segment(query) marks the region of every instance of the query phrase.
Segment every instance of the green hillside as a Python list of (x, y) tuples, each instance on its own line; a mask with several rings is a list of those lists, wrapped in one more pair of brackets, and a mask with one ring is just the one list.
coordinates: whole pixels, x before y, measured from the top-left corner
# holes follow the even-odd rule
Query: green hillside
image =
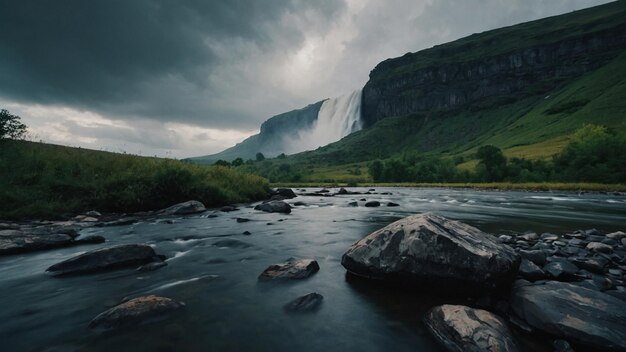
[(269, 192), (267, 181), (257, 176), (249, 175), (224, 167), (195, 165), (175, 160), (143, 157), (23, 141), (0, 140), (0, 215), (0, 219), (41, 218), (47, 219), (60, 218), (90, 210), (105, 212), (131, 212), (161, 209), (176, 203), (193, 199), (202, 201), (207, 207), (264, 198)]
[[(507, 158), (523, 158), (531, 161), (542, 160), (551, 165), (554, 156), (564, 151), (575, 131), (588, 124), (604, 126), (611, 135), (626, 135), (626, 44), (611, 47), (611, 55), (601, 52), (581, 56), (575, 60), (578, 67), (590, 67), (584, 73), (533, 81), (520, 90), (479, 99), (463, 106), (440, 109), (383, 118), (364, 130), (352, 134), (339, 141), (313, 151), (301, 153), (279, 160), (275, 159), (244, 166), (245, 170), (263, 175), (274, 182), (372, 182), (368, 167), (374, 160), (386, 161), (400, 159), (411, 164), (427, 158), (434, 158), (452, 163), (459, 172), (474, 172), (478, 163), (476, 152), (480, 146), (492, 145), (501, 149)], [(474, 35), (427, 50), (382, 62), (371, 74), (369, 85), (373, 82), (395, 79), (399, 81), (412, 79), (409, 73), (429, 65), (480, 59), (484, 56), (491, 56), (534, 45), (556, 45), (557, 41), (589, 35), (612, 27), (619, 36), (611, 40), (623, 40), (626, 23), (626, 1), (619, 1), (589, 9)], [(409, 93), (414, 95), (414, 89), (409, 86)], [(568, 71), (567, 66), (557, 68)]]

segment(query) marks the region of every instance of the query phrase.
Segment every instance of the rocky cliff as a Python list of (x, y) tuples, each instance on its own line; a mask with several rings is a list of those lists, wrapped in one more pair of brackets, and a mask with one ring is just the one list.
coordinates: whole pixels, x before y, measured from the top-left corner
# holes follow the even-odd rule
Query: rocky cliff
[(309, 129), (314, 122), (316, 120), (323, 101), (308, 105), (301, 109), (294, 110), (271, 117), (262, 124), (260, 128), (260, 133), (252, 136), (239, 143), (234, 146), (216, 154), (192, 158), (188, 159), (195, 162), (202, 163), (212, 163), (220, 159), (230, 161), (240, 157), (246, 160), (255, 158), (257, 152), (261, 152), (267, 157), (274, 157), (281, 153), (289, 153), (286, 149), (284, 137), (294, 135), (301, 130)]
[(483, 104), (494, 104), (500, 98), (517, 100), (526, 96), (546, 93), (575, 78), (606, 63), (617, 56), (626, 46), (626, 2), (620, 1), (568, 14), (568, 21), (563, 21), (563, 16), (548, 18), (506, 28), (474, 35), (446, 44), (381, 62), (370, 72), (370, 79), (363, 89), (362, 102), (362, 118), (365, 125), (369, 126), (386, 117), (428, 113), (440, 111), (481, 107), (481, 102), (491, 101)]

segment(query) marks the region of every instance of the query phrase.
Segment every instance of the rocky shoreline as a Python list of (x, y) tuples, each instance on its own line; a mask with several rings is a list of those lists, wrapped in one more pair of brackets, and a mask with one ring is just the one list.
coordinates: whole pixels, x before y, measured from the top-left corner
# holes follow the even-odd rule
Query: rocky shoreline
[[(589, 350), (606, 351), (626, 351), (626, 232), (602, 233), (594, 229), (561, 234), (527, 232), (518, 234), (493, 235), (468, 225), (433, 214), (426, 213), (406, 217), (371, 233), (347, 249), (341, 262), (350, 274), (365, 280), (419, 292), (443, 291), (450, 295), (469, 298), (467, 305), (447, 304), (432, 307), (423, 319), (428, 330), (443, 347), (451, 351), (522, 351), (517, 335), (521, 334), (541, 341), (551, 340), (555, 351)], [(0, 255), (10, 255), (75, 245), (102, 243), (105, 239), (98, 236), (84, 237), (79, 234), (81, 230), (89, 227), (125, 225), (144, 220), (171, 221), (171, 217), (212, 212), (205, 216), (212, 217), (219, 213), (239, 210), (235, 205), (209, 210), (199, 201), (187, 201), (159, 211), (130, 214), (102, 214), (92, 211), (65, 221), (34, 221), (26, 223), (0, 223)], [(97, 272), (127, 268), (145, 271), (156, 270), (166, 265), (165, 257), (156, 253), (152, 247), (139, 243), (100, 248), (54, 264), (46, 270), (54, 276), (93, 274)], [(184, 303), (153, 295), (136, 297), (125, 301), (94, 318), (88, 327), (95, 330), (112, 330), (167, 319), (184, 307)], [(258, 281), (267, 284), (288, 280), (305, 280), (323, 269), (314, 259), (290, 258), (284, 262), (272, 265), (259, 274)], [(285, 202), (298, 196), (292, 189), (276, 189), (270, 198), (254, 207), (257, 211), (289, 214), (304, 202)], [(285, 312), (306, 314), (319, 310), (325, 298), (316, 291), (284, 303)], [(335, 192), (325, 189), (314, 192), (298, 190), (299, 194), (329, 197), (346, 195), (377, 194), (374, 189), (363, 192), (353, 192), (342, 188)], [(364, 199), (350, 202), (349, 206), (400, 206), (395, 203), (383, 204)], [(237, 218), (237, 222), (245, 222), (246, 218)]]

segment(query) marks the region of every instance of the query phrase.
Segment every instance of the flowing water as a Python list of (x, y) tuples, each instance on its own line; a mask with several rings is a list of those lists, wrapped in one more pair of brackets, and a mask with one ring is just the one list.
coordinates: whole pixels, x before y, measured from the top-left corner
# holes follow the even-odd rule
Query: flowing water
[(361, 129), (361, 88), (351, 93), (337, 98), (328, 99), (323, 102), (316, 120), (310, 129), (299, 131), (296, 137), (285, 137), (289, 139), (285, 143), (290, 154), (296, 153), (308, 150), (313, 150), (319, 147), (335, 142), (348, 135)]
[[(372, 231), (408, 215), (429, 211), (462, 221), (496, 234), (528, 231), (562, 233), (579, 229), (596, 228), (603, 231), (626, 230), (626, 197), (595, 194), (507, 192), (439, 189), (381, 188), (376, 192), (393, 192), (389, 195), (351, 195), (328, 197), (301, 196), (291, 201), (303, 201), (308, 205), (295, 207), (290, 215), (262, 213), (244, 205), (237, 211), (208, 218), (208, 213), (175, 219), (173, 225), (157, 220), (126, 226), (84, 229), (82, 235), (102, 235), (108, 240), (106, 244), (74, 247), (12, 256), (0, 257), (0, 351), (6, 351), (257, 351), (441, 351), (422, 326), (421, 318), (430, 306), (447, 302), (443, 298), (376, 285), (347, 277), (340, 263), (341, 255), (354, 242)], [(48, 266), (88, 250), (125, 243), (147, 243), (169, 258), (167, 267), (146, 274), (127, 269), (98, 274), (60, 278), (47, 276), (44, 272)], [(90, 319), (124, 299), (146, 294), (163, 295), (186, 303), (186, 308), (169, 320), (116, 332), (98, 333), (86, 329)], [(269, 265), (291, 258), (316, 258), (322, 269), (306, 280), (279, 283), (257, 282), (257, 276)], [(310, 292), (318, 292), (325, 298), (319, 311), (306, 314), (288, 314), (283, 308), (284, 303)], [(349, 201), (361, 199), (399, 202), (400, 207), (365, 208), (348, 206)], [(235, 222), (238, 216), (252, 220), (245, 223)]]

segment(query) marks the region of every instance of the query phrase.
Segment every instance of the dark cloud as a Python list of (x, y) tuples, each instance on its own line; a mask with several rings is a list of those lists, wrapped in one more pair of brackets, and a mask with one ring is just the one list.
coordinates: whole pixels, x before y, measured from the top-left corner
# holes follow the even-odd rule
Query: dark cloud
[(312, 2), (283, 0), (269, 1), (242, 1), (108, 0), (2, 1), (0, 18), (0, 94), (11, 99), (41, 103), (69, 105), (120, 115), (140, 115), (166, 120), (180, 120), (206, 124), (225, 125), (219, 121), (226, 120), (232, 126), (245, 124), (250, 117), (234, 108), (228, 111), (213, 108), (211, 77), (223, 62), (240, 59), (217, 52), (220, 45), (229, 46), (233, 43), (255, 48), (260, 54), (295, 46), (304, 39), (303, 29), (283, 23), (283, 17), (291, 13), (314, 11), (319, 18), (329, 20), (343, 9), (340, 2), (326, 1), (312, 6)]

